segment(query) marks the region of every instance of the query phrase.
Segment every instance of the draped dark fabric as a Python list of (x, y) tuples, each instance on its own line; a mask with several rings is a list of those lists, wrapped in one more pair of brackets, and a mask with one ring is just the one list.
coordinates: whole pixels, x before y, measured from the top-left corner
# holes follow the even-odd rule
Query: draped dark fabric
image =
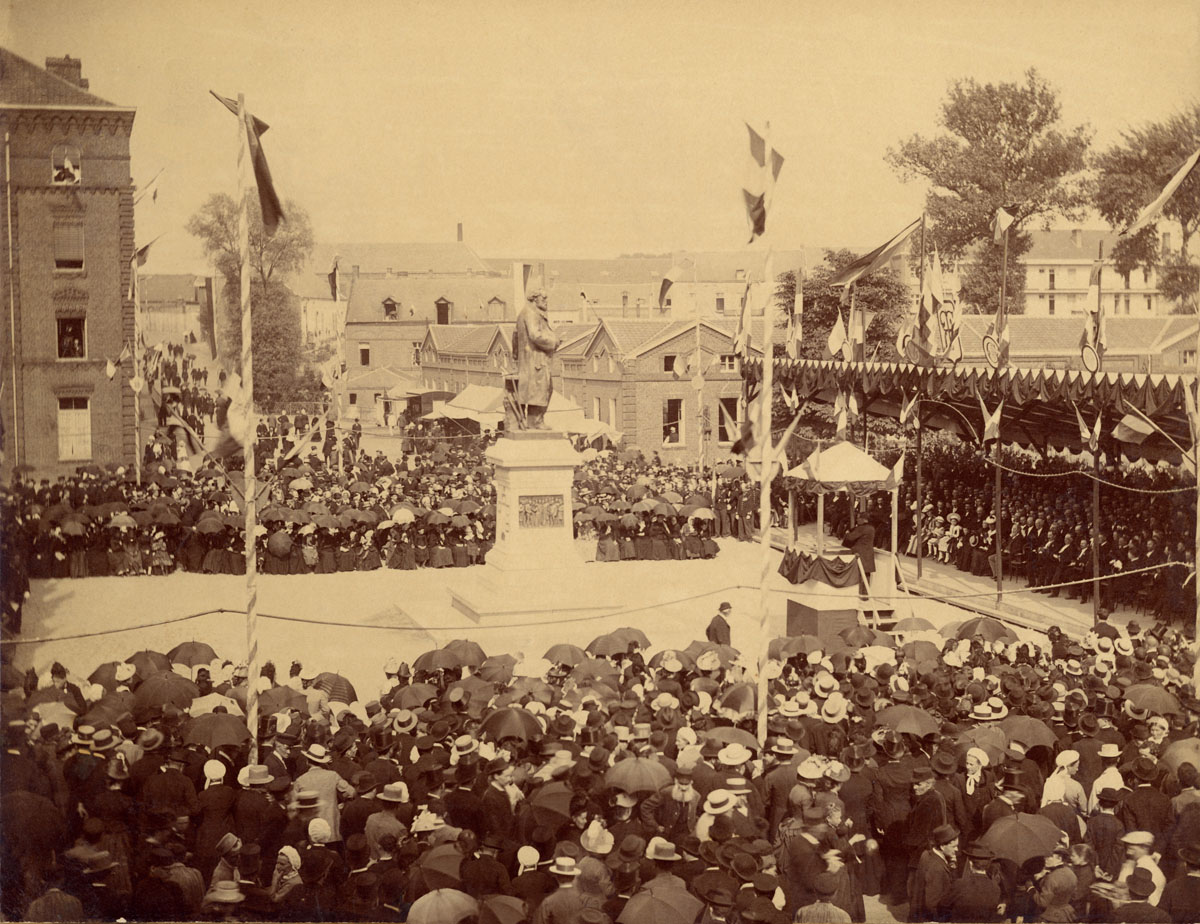
[(830, 559), (811, 556), (799, 550), (786, 550), (779, 571), (791, 584), (799, 584), (809, 580), (817, 580), (835, 587), (845, 587), (858, 586), (859, 578), (859, 571), (856, 559), (845, 561), (835, 558)]

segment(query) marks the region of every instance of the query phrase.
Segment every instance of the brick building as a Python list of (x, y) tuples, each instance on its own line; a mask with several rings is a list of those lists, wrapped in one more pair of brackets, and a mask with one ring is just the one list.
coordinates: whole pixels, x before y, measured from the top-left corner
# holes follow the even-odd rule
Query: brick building
[(48, 58), (44, 69), (0, 48), (0, 128), (6, 136), (6, 217), (3, 226), (5, 258), (13, 271), (4, 273), (3, 296), (10, 323), (0, 325), (0, 345), (5, 383), (0, 419), (4, 422), (4, 467), (26, 463), (44, 475), (68, 472), (85, 463), (131, 462), (135, 450), (133, 395), (128, 386), (129, 365), (111, 381), (105, 374), (106, 358), (116, 358), (133, 336), (133, 306), (129, 296), (130, 264), (134, 249), (133, 189), (130, 171), (130, 139), (136, 110), (107, 102), (89, 92), (79, 59)]
[(200, 339), (201, 313), (210, 309), (209, 298), (214, 305), (220, 304), (223, 279), (219, 276), (197, 276), (193, 274), (150, 274), (140, 273), (138, 278), (141, 312), (141, 331), (146, 344), (152, 344), (162, 341), (185, 343), (191, 338)]
[[(596, 324), (555, 324), (561, 343), (553, 366), (554, 389), (583, 409), (586, 418), (603, 421), (624, 434), (626, 442), (683, 465), (696, 462), (703, 441), (705, 458), (710, 462), (726, 455), (736, 436), (737, 403), (741, 388), (733, 350), (736, 321), (724, 318), (680, 321), (603, 318)], [(511, 324), (430, 326), (419, 354), (424, 387), (457, 393), (470, 384), (502, 386), (505, 371), (511, 368)], [(705, 387), (698, 393), (692, 382), (693, 370), (681, 371), (697, 351), (697, 324)], [(752, 330), (752, 343), (760, 341), (761, 323)]]

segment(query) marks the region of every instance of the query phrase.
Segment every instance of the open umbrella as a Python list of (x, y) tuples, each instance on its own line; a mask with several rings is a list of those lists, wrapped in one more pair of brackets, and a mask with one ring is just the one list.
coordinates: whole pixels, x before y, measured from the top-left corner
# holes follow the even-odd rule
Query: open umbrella
[(626, 652), (628, 645), (610, 634), (605, 634), (594, 639), (588, 644), (586, 651), (590, 654), (597, 657), (608, 657)]
[(526, 918), (525, 904), (524, 900), (514, 896), (500, 895), (491, 895), (484, 899), (480, 905), (478, 916), (479, 924), (521, 924)]
[(516, 706), (507, 706), (496, 710), (485, 717), (480, 727), (480, 732), (498, 741), (508, 738), (515, 738), (525, 741), (541, 738), (543, 732), (542, 727), (535, 716), (526, 710)]
[(535, 819), (539, 824), (554, 830), (570, 821), (570, 812), (569, 808), (574, 792), (566, 782), (557, 781), (537, 788), (530, 797), (528, 804)]
[(104, 687), (107, 691), (111, 692), (115, 690), (119, 684), (116, 678), (116, 669), (121, 662), (111, 661), (99, 665), (88, 677), (89, 683), (98, 684)]
[(144, 679), (159, 671), (171, 671), (171, 661), (167, 656), (159, 652), (148, 650), (142, 650), (130, 656), (126, 661), (134, 665), (137, 675)]
[(932, 661), (937, 662), (940, 658), (940, 650), (931, 642), (922, 640), (905, 643), (902, 650), (906, 660), (915, 663), (923, 661)]
[(995, 857), (1010, 860), (1020, 866), (1032, 858), (1046, 856), (1058, 846), (1063, 833), (1056, 823), (1047, 816), (1022, 812), (998, 818), (980, 839), (980, 843), (989, 848)]
[(1008, 747), (1008, 738), (1005, 732), (996, 724), (988, 724), (968, 727), (958, 734), (956, 741), (964, 751), (972, 747), (978, 747), (987, 754), (992, 765), (996, 765), (1001, 762)]
[(587, 653), (576, 645), (561, 643), (550, 647), (543, 656), (547, 660), (557, 664), (563, 664), (574, 667), (587, 659)]
[(451, 692), (457, 689), (463, 689), (469, 696), (468, 711), (477, 717), (481, 716), (491, 698), (495, 692), (495, 686), (476, 675), (472, 675), (450, 684), (443, 695), (443, 701), (447, 700)]
[(356, 692), (353, 686), (345, 677), (333, 672), (323, 672), (317, 676), (313, 682), (314, 687), (325, 692), (331, 701), (340, 702), (348, 705), (358, 700)]
[(640, 648), (645, 649), (650, 648), (650, 641), (644, 632), (640, 629), (633, 627), (621, 627), (609, 633), (610, 636), (622, 642), (627, 646), (631, 643), (636, 643)]
[(785, 659), (801, 654), (805, 655), (817, 651), (828, 651), (830, 646), (818, 636), (808, 634), (804, 634), (796, 636), (791, 636), (780, 646), (780, 656)]
[(605, 775), (605, 785), (618, 789), (630, 794), (657, 792), (671, 783), (671, 775), (665, 766), (656, 759), (637, 757), (623, 759), (609, 768)]
[(957, 630), (956, 637), (960, 639), (969, 639), (979, 635), (989, 642), (1000, 640), (1007, 642), (1017, 642), (1017, 635), (1007, 626), (995, 618), (986, 616), (967, 620)]
[(925, 710), (918, 707), (906, 705), (892, 705), (876, 713), (876, 723), (893, 728), (898, 732), (912, 734), (920, 737), (937, 732), (940, 728), (940, 724), (937, 719)]
[(191, 719), (184, 728), (184, 743), (204, 746), (212, 750), (226, 745), (239, 746), (249, 740), (249, 732), (243, 719), (228, 713), (207, 713)]
[(667, 887), (653, 891), (643, 890), (638, 892), (627, 901), (617, 920), (618, 924), (693, 924), (704, 907), (702, 902), (683, 888)]
[(433, 685), (426, 683), (414, 683), (401, 689), (395, 699), (399, 708), (413, 710), (421, 708), (427, 703), (437, 697), (439, 691)]
[(258, 701), (260, 714), (267, 715), (293, 709), (307, 714), (308, 709), (307, 698), (301, 693), (288, 685), (281, 685), (271, 688), (260, 695)]
[(1169, 714), (1182, 715), (1183, 711), (1177, 697), (1162, 687), (1152, 683), (1143, 683), (1130, 686), (1125, 692), (1125, 699), (1132, 703), (1137, 707), (1147, 709), (1152, 713), (1165, 716)]
[(756, 691), (753, 684), (744, 682), (732, 685), (721, 696), (718, 704), (722, 707), (744, 715), (752, 713), (755, 709), (756, 697)]
[(453, 844), (441, 844), (425, 851), (418, 862), (418, 868), (427, 888), (434, 889), (451, 889), (461, 884), (461, 875), (460, 871), (463, 855)]
[(607, 660), (590, 658), (586, 658), (572, 669), (570, 676), (576, 681), (580, 683), (598, 680), (614, 686), (619, 683), (619, 672), (616, 665), (612, 662)]
[(1200, 768), (1200, 738), (1190, 737), (1172, 742), (1163, 751), (1161, 755), (1161, 762), (1169, 766), (1172, 770), (1177, 771), (1180, 765), (1186, 761)]
[(761, 746), (757, 738), (746, 730), (730, 726), (721, 726), (703, 732), (704, 738), (724, 744), (740, 744), (756, 752), (760, 750)]
[(460, 890), (450, 888), (434, 889), (414, 901), (408, 913), (407, 920), (410, 924), (457, 924), (465, 918), (475, 915), (479, 906), (476, 900)]
[(172, 664), (181, 664), (193, 668), (200, 665), (208, 665), (218, 657), (211, 645), (201, 642), (197, 642), (193, 640), (176, 646), (167, 653), (167, 657)]
[(151, 675), (140, 684), (134, 694), (135, 715), (144, 717), (155, 709), (169, 704), (185, 710), (199, 694), (197, 686), (185, 677), (170, 671), (161, 671)]
[(838, 634), (848, 646), (854, 649), (868, 647), (874, 645), (881, 645), (891, 647), (895, 647), (895, 639), (887, 633), (864, 626), (858, 625), (844, 630)]
[(721, 668), (727, 668), (736, 660), (740, 653), (736, 648), (707, 641), (694, 640), (683, 652), (688, 655), (695, 661), (699, 660), (701, 656), (709, 652), (715, 653)]
[(491, 683), (507, 683), (511, 680), (516, 660), (512, 655), (505, 654), (490, 657), (479, 667), (478, 676)]
[(935, 627), (930, 621), (922, 617), (911, 616), (900, 620), (893, 626), (893, 632), (933, 631)]
[(1004, 730), (1010, 741), (1020, 741), (1028, 747), (1045, 746), (1055, 750), (1058, 741), (1057, 737), (1043, 721), (1026, 715), (1009, 715), (997, 724)]
[(267, 547), (270, 552), (277, 556), (282, 556), (286, 555), (290, 552), (292, 545), (292, 538), (290, 534), (282, 529), (273, 533), (269, 538), (267, 542)]
[(425, 652), (418, 656), (413, 663), (413, 670), (419, 672), (432, 672), (440, 670), (459, 670), (462, 666), (462, 660), (458, 654), (447, 649), (443, 648)]
[(459, 658), (462, 666), (471, 667), (477, 667), (483, 664), (487, 659), (487, 655), (478, 643), (464, 639), (455, 639), (443, 646), (445, 650), (455, 653)]

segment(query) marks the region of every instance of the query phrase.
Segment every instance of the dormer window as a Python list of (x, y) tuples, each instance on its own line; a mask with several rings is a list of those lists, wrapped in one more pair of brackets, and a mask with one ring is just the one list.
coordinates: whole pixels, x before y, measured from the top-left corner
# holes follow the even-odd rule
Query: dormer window
[(81, 156), (79, 148), (73, 145), (61, 144), (54, 147), (52, 151), (51, 180), (52, 185), (61, 186), (75, 186), (81, 184)]
[(746, 278), (746, 270), (740, 268), (735, 270), (735, 280), (744, 282)]
[(382, 301), (384, 317), (387, 320), (396, 320), (398, 317), (399, 304), (390, 296)]
[(437, 325), (446, 325), (450, 323), (450, 314), (453, 303), (444, 297), (435, 300), (435, 305), (437, 316)]

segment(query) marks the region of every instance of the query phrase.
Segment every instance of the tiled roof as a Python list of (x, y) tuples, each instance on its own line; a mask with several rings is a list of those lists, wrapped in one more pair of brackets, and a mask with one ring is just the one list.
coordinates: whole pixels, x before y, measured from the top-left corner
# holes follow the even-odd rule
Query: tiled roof
[(5, 49), (0, 47), (0, 105), (32, 105), (124, 108), (96, 96)]
[(452, 320), (486, 320), (487, 305), (495, 297), (508, 304), (512, 300), (511, 283), (501, 278), (458, 275), (438, 276), (418, 276), (391, 277), (383, 279), (362, 278), (352, 281), (346, 322), (384, 322), (382, 302), (390, 296), (400, 304), (398, 320), (437, 320), (436, 301), (444, 297), (453, 303)]
[(356, 264), (362, 274), (386, 273), (390, 267), (393, 273), (430, 274), (447, 274), (466, 273), (489, 274), (493, 269), (466, 244), (459, 242), (349, 243), (315, 244), (308, 263), (308, 274), (323, 277), (328, 275), (336, 255), (343, 280), (348, 280)]
[(617, 351), (622, 354), (629, 354), (642, 344), (661, 334), (675, 323), (669, 320), (644, 320), (604, 319), (601, 324), (609, 334)]
[(356, 374), (350, 375), (347, 380), (347, 387), (353, 389), (359, 389), (378, 388), (391, 389), (398, 386), (409, 387), (413, 389), (419, 389), (419, 384), (415, 379), (404, 375), (388, 367), (384, 367)]
[[(1083, 324), (1083, 315), (1068, 317), (1045, 317), (1013, 316), (1009, 318), (1012, 354), (1077, 353)], [(1110, 317), (1107, 321), (1107, 349), (1110, 354), (1144, 354), (1152, 351), (1165, 335), (1177, 336), (1195, 325), (1195, 321), (1187, 318), (1153, 317), (1148, 318)], [(983, 356), (982, 338), (991, 322), (991, 316), (969, 315), (963, 317), (962, 344), (964, 356)]]
[(1104, 254), (1109, 255), (1117, 239), (1117, 232), (1106, 230), (1052, 230), (1031, 232), (1032, 247), (1022, 258), (1024, 262), (1050, 262), (1060, 260), (1083, 260), (1088, 261), (1097, 259), (1100, 242), (1104, 244)]

